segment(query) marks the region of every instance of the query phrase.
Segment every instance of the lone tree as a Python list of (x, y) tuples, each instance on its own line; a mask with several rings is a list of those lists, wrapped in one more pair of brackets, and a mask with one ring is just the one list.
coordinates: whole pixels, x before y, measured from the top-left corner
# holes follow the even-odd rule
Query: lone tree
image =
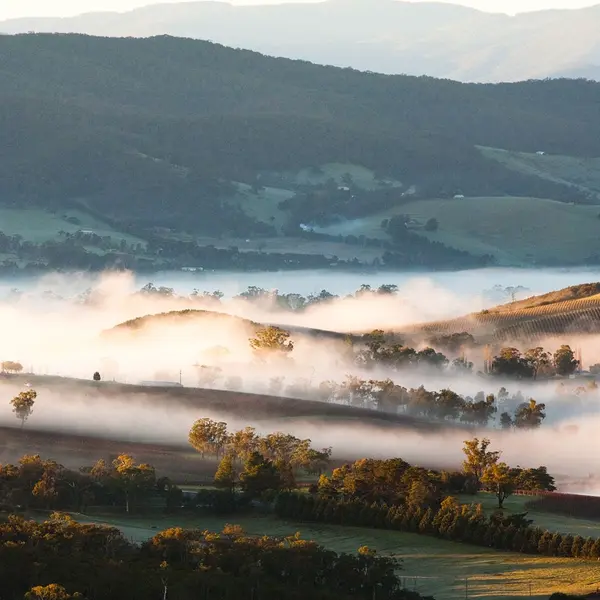
[(259, 358), (276, 357), (285, 357), (293, 351), (294, 345), (292, 340), (290, 340), (290, 333), (277, 327), (271, 326), (257, 330), (256, 337), (248, 339), (252, 349)]
[(96, 381), (101, 381), (101, 376), (99, 372), (95, 372), (93, 375), (93, 380)]
[(488, 468), (494, 465), (498, 462), (501, 453), (498, 451), (487, 451), (491, 441), (487, 438), (481, 439), (475, 438), (472, 440), (468, 440), (464, 442), (463, 452), (467, 458), (463, 463), (463, 468), (465, 473), (472, 476), (475, 480), (479, 489), (484, 474)]
[(25, 422), (32, 413), (33, 412), (33, 408), (37, 394), (35, 390), (30, 390), (21, 392), (9, 402), (13, 407), (13, 411), (17, 418), (21, 420), (21, 430), (24, 426)]
[(498, 508), (502, 510), (505, 499), (509, 496), (513, 494), (516, 488), (516, 480), (513, 473), (506, 463), (494, 463), (487, 468), (483, 474), (481, 481), (489, 490), (494, 492), (498, 500)]

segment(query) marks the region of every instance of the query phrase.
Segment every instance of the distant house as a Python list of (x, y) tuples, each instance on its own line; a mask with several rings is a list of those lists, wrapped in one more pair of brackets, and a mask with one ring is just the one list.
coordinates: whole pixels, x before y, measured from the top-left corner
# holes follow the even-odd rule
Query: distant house
[(537, 155), (544, 156), (546, 153), (543, 151), (537, 151), (536, 153)]
[(465, 197), (465, 196), (461, 194), (458, 194), (454, 196), (454, 199), (464, 199)]

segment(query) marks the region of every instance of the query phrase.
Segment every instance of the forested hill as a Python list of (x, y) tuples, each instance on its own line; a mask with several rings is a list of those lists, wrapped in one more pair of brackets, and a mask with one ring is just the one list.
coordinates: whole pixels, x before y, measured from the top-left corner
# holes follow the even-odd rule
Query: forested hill
[(70, 35), (39, 35), (0, 36), (0, 194), (11, 201), (60, 205), (76, 200), (109, 217), (146, 223), (180, 219), (189, 225), (224, 231), (230, 215), (218, 199), (225, 193), (223, 181), (253, 182), (259, 170), (280, 171), (337, 162), (357, 164), (415, 186), (424, 197), (462, 192), (474, 195), (510, 194), (549, 197), (561, 196), (560, 185), (511, 171), (481, 155), (475, 145), (580, 156), (600, 156), (599, 83), (577, 80), (532, 81), (518, 84), (476, 85), (422, 77), (386, 76), (269, 57), (199, 41), (175, 38), (117, 39)]

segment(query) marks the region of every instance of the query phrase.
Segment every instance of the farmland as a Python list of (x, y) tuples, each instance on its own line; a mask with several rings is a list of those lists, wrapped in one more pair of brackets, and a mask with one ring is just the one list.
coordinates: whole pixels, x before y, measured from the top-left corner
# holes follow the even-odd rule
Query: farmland
[(511, 305), (511, 304), (449, 320), (428, 323), (406, 329), (406, 333), (433, 335), (458, 333), (466, 331), (483, 341), (495, 341), (525, 339), (531, 340), (554, 335), (567, 334), (594, 333), (598, 331), (600, 322), (600, 295), (594, 294), (591, 296), (555, 302), (547, 299), (536, 302), (535, 298)]
[(484, 157), (498, 162), (512, 170), (528, 175), (532, 175), (556, 183), (567, 184), (589, 193), (591, 197), (600, 197), (600, 158), (577, 157), (547, 154), (541, 155), (532, 153), (509, 151), (496, 148), (478, 147)]
[(73, 515), (82, 521), (102, 523), (119, 527), (127, 538), (140, 542), (152, 537), (159, 530), (175, 526), (221, 531), (226, 523), (233, 522), (242, 526), (248, 534), (285, 536), (299, 531), (305, 539), (315, 540), (327, 548), (340, 552), (355, 552), (359, 546), (369, 546), (384, 555), (394, 554), (403, 561), (403, 574), (407, 587), (442, 600), (457, 600), (465, 597), (465, 582), (469, 596), (492, 600), (509, 597), (547, 596), (556, 591), (579, 593), (593, 591), (598, 581), (596, 563), (569, 559), (527, 556), (511, 553), (504, 553), (415, 534), (356, 528), (282, 521), (271, 517), (256, 517), (239, 515), (223, 518), (209, 516), (181, 517), (122, 518), (104, 515), (93, 516)]

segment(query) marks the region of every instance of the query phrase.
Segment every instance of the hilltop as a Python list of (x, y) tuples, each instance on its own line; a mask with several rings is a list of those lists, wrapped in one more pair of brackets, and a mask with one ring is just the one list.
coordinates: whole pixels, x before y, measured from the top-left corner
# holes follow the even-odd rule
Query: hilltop
[[(535, 155), (539, 151), (584, 161), (600, 154), (597, 102), (600, 84), (587, 81), (531, 81), (517, 84), (473, 85), (422, 77), (386, 76), (275, 58), (195, 40), (173, 38), (123, 39), (43, 34), (0, 37), (0, 123), (6, 142), (0, 150), (0, 218), (7, 240), (0, 236), (0, 252), (12, 267), (41, 264), (48, 268), (178, 268), (190, 266), (243, 269), (322, 268), (370, 265), (390, 267), (466, 268), (494, 263), (580, 264), (600, 257), (600, 238), (590, 228), (600, 197), (596, 183), (582, 184), (579, 171), (570, 178), (516, 168), (488, 149)], [(555, 240), (565, 238), (565, 248), (531, 257), (527, 251), (505, 255), (504, 250), (516, 245), (501, 228), (494, 244), (472, 244), (478, 233), (458, 230), (451, 218), (438, 218), (438, 231), (425, 227), (435, 214), (413, 209), (415, 203), (435, 201), (442, 216), (449, 210), (459, 217), (472, 209), (452, 200), (457, 195), (471, 202), (482, 197), (515, 220), (506, 197), (552, 200), (571, 217)], [(571, 251), (572, 233), (578, 221), (586, 222), (589, 254)], [(482, 213), (480, 224), (503, 222), (494, 211)], [(382, 210), (401, 217), (383, 228)], [(403, 210), (417, 213), (407, 227), (402, 220)], [(344, 233), (326, 229), (351, 224)]]
[[(236, 6), (226, 2), (190, 2), (149, 6), (123, 13), (102, 12), (61, 19), (52, 18), (20, 19), (0, 23), (0, 30), (7, 33), (44, 32), (83, 33), (96, 35), (145, 37), (162, 34), (212, 40), (229, 46), (245, 48), (273, 55), (384, 73), (424, 75), (468, 81), (513, 81), (551, 77), (599, 77), (600, 63), (596, 33), (600, 26), (600, 9), (596, 7), (577, 10), (542, 11), (510, 17), (504, 14), (492, 14), (456, 5), (378, 0), (373, 11), (374, 2), (329, 0), (325, 2), (254, 6)], [(556, 39), (568, 39), (570, 43), (557, 45)]]
[(600, 283), (590, 283), (575, 286), (503, 305), (459, 318), (416, 325), (405, 329), (405, 333), (429, 338), (439, 335), (468, 332), (481, 342), (509, 342), (528, 341), (558, 335), (574, 335), (600, 333)]

